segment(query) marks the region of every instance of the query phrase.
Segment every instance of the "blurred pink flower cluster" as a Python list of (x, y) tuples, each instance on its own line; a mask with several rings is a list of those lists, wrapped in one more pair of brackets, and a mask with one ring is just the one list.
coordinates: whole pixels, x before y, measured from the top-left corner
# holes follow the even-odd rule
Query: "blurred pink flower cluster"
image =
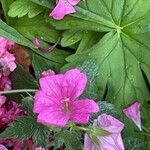
[(11, 52), (11, 48), (13, 47), (14, 43), (14, 42), (8, 40), (2, 37), (0, 37), (0, 91), (6, 90), (10, 90), (11, 88), (11, 81), (9, 80), (9, 76), (12, 71), (14, 71), (15, 67), (16, 69), (15, 59), (14, 55)]
[[(11, 88), (11, 82), (9, 78), (10, 73), (13, 72), (16, 67), (15, 60), (15, 58), (11, 51), (12, 46), (13, 48), (14, 42), (8, 40), (2, 37), (0, 37), (0, 91), (10, 90)], [(4, 96), (0, 95), (0, 132), (2, 132), (8, 125), (10, 123), (15, 120), (16, 117), (24, 114), (25, 113), (21, 110), (16, 102), (9, 100)], [(22, 144), (21, 142), (16, 140), (17, 139), (0, 139), (0, 148), (5, 150), (5, 147), (3, 146), (14, 146), (12, 147), (16, 149), (14, 150), (21, 150), (22, 148)]]

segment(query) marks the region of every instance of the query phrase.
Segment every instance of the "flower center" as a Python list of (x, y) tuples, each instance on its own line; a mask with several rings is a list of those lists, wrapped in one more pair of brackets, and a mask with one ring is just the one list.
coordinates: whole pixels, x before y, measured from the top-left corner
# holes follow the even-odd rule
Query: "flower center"
[(71, 107), (70, 98), (65, 97), (65, 98), (61, 100), (61, 108), (64, 113), (69, 114), (71, 113)]

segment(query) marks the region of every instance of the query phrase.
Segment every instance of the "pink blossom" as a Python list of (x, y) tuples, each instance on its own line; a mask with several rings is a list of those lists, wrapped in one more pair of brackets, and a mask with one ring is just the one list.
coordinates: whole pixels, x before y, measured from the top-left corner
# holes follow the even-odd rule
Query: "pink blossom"
[(15, 59), (14, 55), (10, 53), (10, 50), (14, 44), (14, 42), (12, 42), (2, 37), (0, 37), (0, 76), (2, 76), (3, 72), (8, 72), (8, 68), (11, 72), (16, 68)]
[(6, 147), (0, 144), (0, 150), (8, 150)]
[(16, 69), (15, 59), (14, 55), (10, 53), (7, 51), (3, 54), (3, 55), (1, 59), (2, 63), (3, 61), (7, 69), (8, 67), (11, 72), (14, 71), (15, 67)]
[(57, 5), (50, 14), (50, 17), (51, 15), (54, 19), (59, 20), (63, 19), (65, 15), (72, 13), (75, 13), (76, 11), (74, 7), (76, 5), (81, 1), (79, 0), (59, 0), (57, 4)]
[(85, 134), (84, 145), (84, 150), (124, 150), (124, 146), (120, 132), (121, 132), (124, 127), (124, 124), (115, 118), (111, 116), (106, 114), (103, 114), (99, 116), (98, 119), (94, 120), (94, 122), (93, 126), (97, 126), (104, 130), (109, 132), (111, 134), (107, 136), (97, 136), (97, 141), (98, 139), (99, 144), (94, 143), (94, 140), (87, 134)]
[(123, 110), (124, 114), (134, 122), (139, 129), (139, 130), (143, 130), (141, 128), (141, 122), (140, 107), (140, 103), (138, 102), (134, 102), (134, 103), (127, 108), (126, 108)]
[(5, 96), (1, 96), (0, 94), (0, 108), (4, 103), (5, 105), (6, 99), (6, 97)]
[(10, 90), (11, 88), (11, 82), (7, 76), (2, 76), (0, 79), (0, 91), (6, 90)]
[(77, 69), (73, 69), (68, 71), (64, 74), (60, 74), (47, 76), (40, 79), (40, 84), (41, 88), (40, 90), (36, 92), (35, 97), (34, 108), (34, 112), (39, 113), (38, 118), (38, 122), (48, 125), (54, 125), (64, 127), (67, 123), (70, 120), (75, 121), (73, 122), (84, 124), (88, 123), (89, 117), (91, 113), (99, 112), (99, 108), (97, 104), (94, 100), (86, 99), (78, 100), (78, 98), (82, 93), (86, 86), (87, 81), (87, 77), (86, 74), (79, 72), (81, 71)]
[(0, 57), (3, 55), (6, 50), (6, 46), (7, 42), (3, 37), (0, 37)]
[(24, 112), (19, 108), (18, 104), (13, 101), (6, 101), (5, 104), (0, 107), (0, 128), (4, 128), (5, 126), (6, 125), (13, 121), (16, 117), (24, 114)]
[(14, 44), (15, 43), (5, 38), (0, 36), (0, 56), (2, 56), (2, 55), (5, 51), (9, 51), (11, 49)]

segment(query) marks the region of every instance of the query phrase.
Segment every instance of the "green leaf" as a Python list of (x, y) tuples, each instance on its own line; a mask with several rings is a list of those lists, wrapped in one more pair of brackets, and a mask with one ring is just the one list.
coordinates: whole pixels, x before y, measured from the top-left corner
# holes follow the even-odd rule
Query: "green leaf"
[[(30, 47), (32, 51), (44, 58), (48, 60), (53, 61), (58, 63), (63, 62), (65, 62), (64, 58), (65, 57), (69, 56), (70, 53), (66, 51), (56, 49), (56, 48), (52, 51), (54, 52), (48, 53), (44, 53), (41, 51), (34, 48), (36, 48), (32, 43), (32, 42), (24, 37), (13, 28), (9, 26), (1, 20), (0, 21), (0, 36), (2, 36), (15, 42), (24, 46)], [(46, 31), (44, 34), (45, 35)], [(63, 58), (62, 55), (64, 56)], [(40, 32), (41, 34), (41, 31)]]
[(20, 101), (22, 101), (21, 106), (25, 112), (26, 111), (30, 116), (35, 116), (35, 114), (33, 112), (33, 100), (34, 102), (33, 97), (30, 96), (29, 98), (29, 96), (24, 98)]
[(59, 31), (56, 31), (53, 27), (46, 23), (43, 19), (43, 14), (41, 14), (33, 18), (31, 18), (25, 17), (27, 16), (17, 19), (19, 18), (15, 18), (11, 23), (12, 28), (13, 27), (24, 36), (29, 39), (32, 40), (36, 37), (37, 38), (42, 39), (44, 41), (48, 42), (53, 43), (57, 42), (60, 35)]
[(59, 72), (60, 68), (62, 67), (65, 62), (66, 54), (68, 54), (63, 51), (60, 51), (60, 54), (59, 51), (57, 51), (57, 55), (52, 57), (54, 57), (54, 58), (58, 57), (59, 54), (60, 56), (60, 57), (57, 62), (55, 61), (51, 61), (47, 60), (42, 57), (38, 55), (33, 53), (32, 58), (32, 65), (34, 69), (35, 74), (37, 79), (39, 79), (40, 76), (42, 72), (47, 70), (51, 69), (57, 72)]
[[(18, 64), (16, 69), (15, 69), (13, 73), (12, 72), (10, 78), (12, 82), (12, 88), (15, 89), (38, 89), (39, 85), (38, 87), (38, 83), (31, 74), (24, 70), (21, 65)], [(26, 93), (12, 93), (14, 94), (9, 94), (9, 97), (15, 99), (19, 100), (23, 98), (21, 97), (25, 97), (29, 95)]]
[(85, 49), (89, 49), (90, 48), (95, 44), (102, 38), (103, 34), (103, 33), (96, 32), (90, 31), (83, 31), (83, 35), (80, 43), (77, 49), (77, 52), (81, 52), (85, 50)]
[[(133, 102), (136, 98), (137, 99), (142, 102), (144, 98), (144, 100), (148, 100), (150, 95), (149, 94), (141, 70), (141, 68), (149, 79), (150, 67), (150, 31), (146, 27), (150, 20), (149, 9), (150, 1), (148, 0), (142, 1), (144, 0), (132, 0), (134, 1), (126, 0), (109, 0), (105, 1), (101, 0), (96, 0), (94, 4), (91, 0), (87, 0), (84, 5), (89, 6), (87, 7), (81, 5), (83, 9), (79, 9), (77, 14), (73, 15), (76, 17), (76, 22), (80, 25), (82, 30), (82, 20), (92, 21), (92, 20), (99, 24), (99, 28), (105, 32), (105, 28), (101, 27), (101, 22), (109, 27), (109, 32), (105, 34), (101, 40), (95, 45), (90, 49), (86, 49), (80, 53), (77, 52), (76, 54), (68, 58), (67, 61), (70, 63), (64, 67), (67, 68), (71, 68), (80, 65), (80, 66), (89, 60), (95, 61), (98, 66), (98, 76), (95, 78), (100, 95), (103, 95), (107, 84), (108, 88), (108, 100), (118, 106), (122, 108)], [(66, 29), (62, 22), (57, 22), (56, 29), (58, 24), (64, 29)], [(89, 27), (84, 29), (88, 30), (94, 30)], [(107, 24), (106, 20), (112, 23)], [(111, 27), (113, 23), (115, 27)], [(101, 17), (105, 18), (103, 21)], [(100, 29), (95, 29), (98, 31)], [(94, 18), (95, 15), (95, 21)]]
[(29, 16), (27, 17), (32, 18), (36, 16), (41, 13), (44, 9), (40, 6), (34, 3), (29, 0), (21, 1), (23, 0), (18, 0), (14, 1), (10, 6), (10, 10), (9, 8), (8, 15), (11, 17), (20, 17), (18, 18), (25, 16), (27, 13), (28, 15)]
[(81, 138), (77, 133), (73, 131), (64, 130), (56, 134), (54, 144), (55, 149), (56, 149), (63, 145), (64, 143), (65, 145), (67, 150), (80, 150), (84, 149), (82, 147), (81, 141), (80, 137)]
[(133, 138), (125, 138), (125, 140), (124, 141), (126, 150), (143, 150), (141, 149), (145, 150), (149, 150), (150, 148), (150, 142), (145, 141), (141, 139)]
[(66, 47), (74, 44), (81, 40), (82, 36), (82, 32), (80, 31), (70, 30), (68, 30), (64, 32), (62, 36), (63, 36), (61, 40), (61, 46)]
[(27, 39), (17, 32), (16, 30), (5, 23), (0, 19), (0, 36), (2, 36), (15, 42), (24, 46), (30, 47), (30, 48), (34, 49), (35, 47), (32, 43), (32, 42)]
[(53, 5), (52, 1), (46, 0), (30, 0), (33, 2), (39, 5), (49, 8), (53, 8)]
[(10, 124), (9, 127), (7, 127), (5, 131), (0, 134), (0, 138), (11, 138), (24, 139), (22, 140), (27, 139), (32, 137), (38, 147), (39, 146), (46, 147), (48, 143), (48, 133), (50, 132), (49, 128), (40, 124), (38, 124), (34, 118), (24, 117), (18, 117), (16, 121)]
[(8, 0), (10, 1), (6, 0), (0, 0), (0, 2), (2, 5), (3, 12), (5, 17), (6, 22), (9, 23), (10, 20), (8, 19), (10, 19), (8, 15), (9, 7), (11, 3), (12, 5), (13, 1), (14, 0)]
[(32, 75), (24, 70), (21, 65), (18, 64), (16, 69), (15, 70), (11, 75), (11, 79), (13, 83), (12, 82), (13, 86), (13, 89), (34, 89), (38, 88), (38, 84), (36, 80), (34, 79)]

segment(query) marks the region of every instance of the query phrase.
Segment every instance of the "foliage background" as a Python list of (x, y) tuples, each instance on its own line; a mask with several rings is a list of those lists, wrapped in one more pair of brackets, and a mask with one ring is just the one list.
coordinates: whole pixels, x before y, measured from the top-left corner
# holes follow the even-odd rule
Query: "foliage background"
[[(123, 134), (127, 150), (142, 149), (145, 145), (147, 149), (150, 136), (150, 122), (149, 118), (150, 112), (149, 102), (150, 98), (150, 48), (150, 0), (89, 0), (81, 1), (79, 5), (76, 7), (77, 13), (66, 16), (62, 21), (56, 21), (49, 17), (49, 13), (55, 4), (53, 0), (28, 0), (24, 1), (18, 0), (0, 0), (4, 11), (4, 19), (0, 21), (0, 35), (5, 37), (23, 46), (29, 50), (32, 70), (32, 75), (27, 72), (19, 65), (12, 75), (13, 87), (15, 89), (33, 89), (38, 88), (38, 79), (41, 72), (47, 69), (52, 69), (58, 72), (63, 72), (68, 69), (77, 67), (88, 74), (89, 81), (86, 90), (82, 96), (92, 98), (99, 102), (103, 102), (104, 112), (117, 115), (121, 120), (125, 122), (126, 127)], [(126, 118), (122, 113), (123, 108), (135, 101), (136, 100), (140, 101), (142, 105), (142, 124), (149, 130), (147, 131), (139, 132), (133, 123)], [(52, 52), (44, 53), (36, 48), (32, 43), (33, 38), (39, 38), (43, 47), (59, 42), (55, 49)], [(56, 140), (54, 144), (57, 147), (68, 140), (65, 135), (67, 134), (71, 140), (74, 135), (70, 135), (67, 130), (61, 132), (58, 137), (56, 133)], [(4, 137), (11, 136), (10, 131), (15, 131), (15, 124), (12, 124), (5, 133), (0, 135), (0, 137)], [(42, 137), (43, 130), (38, 131), (36, 126), (33, 135), (26, 135), (26, 138), (36, 135), (35, 132), (39, 132)], [(76, 147), (76, 142), (69, 142), (66, 147), (70, 146), (72, 143), (72, 147), (67, 148), (70, 150)], [(22, 97), (18, 95), (9, 95), (19, 100)], [(37, 145), (43, 145), (44, 139)], [(34, 121), (34, 119), (26, 118), (30, 121)], [(80, 138), (76, 139), (80, 144)], [(26, 120), (20, 118), (21, 122)], [(24, 98), (26, 98), (27, 94), (24, 94)], [(24, 129), (29, 127), (24, 125)], [(11, 135), (15, 137), (20, 135)], [(37, 140), (39, 137), (35, 137)]]

